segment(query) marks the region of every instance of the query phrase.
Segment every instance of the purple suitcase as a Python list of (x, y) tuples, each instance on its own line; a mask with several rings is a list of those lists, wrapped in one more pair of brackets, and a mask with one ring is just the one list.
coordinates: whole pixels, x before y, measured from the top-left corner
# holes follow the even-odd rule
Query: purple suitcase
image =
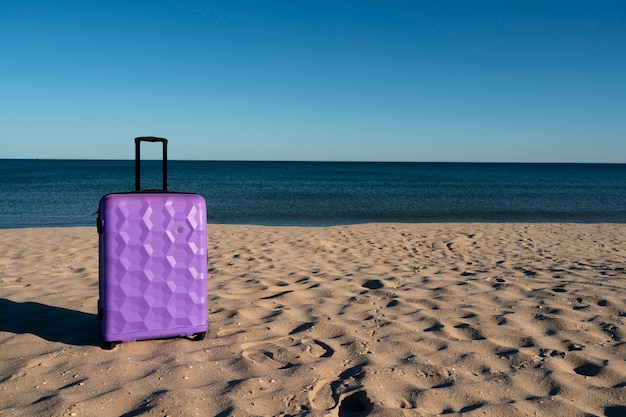
[[(199, 194), (167, 192), (167, 139), (152, 137), (135, 138), (136, 148), (136, 192), (106, 194), (100, 201), (98, 214), (99, 248), (99, 296), (98, 315), (101, 321), (101, 335), (108, 349), (119, 343), (147, 339), (174, 337), (191, 337), (196, 340), (203, 339), (208, 328), (207, 319), (207, 250), (206, 201)], [(142, 141), (163, 143), (163, 189), (155, 191), (140, 191), (140, 145)]]

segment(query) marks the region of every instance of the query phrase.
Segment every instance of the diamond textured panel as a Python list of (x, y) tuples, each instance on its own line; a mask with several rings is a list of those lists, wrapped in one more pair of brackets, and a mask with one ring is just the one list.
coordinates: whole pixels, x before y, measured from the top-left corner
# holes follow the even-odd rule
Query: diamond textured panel
[(103, 224), (101, 239), (101, 303), (103, 307), (102, 333), (106, 341), (126, 341), (166, 336), (171, 329), (171, 335), (192, 334), (207, 324), (207, 283), (206, 204), (201, 196), (194, 194), (156, 193), (130, 193), (126, 194), (111, 194), (102, 198), (100, 210)]

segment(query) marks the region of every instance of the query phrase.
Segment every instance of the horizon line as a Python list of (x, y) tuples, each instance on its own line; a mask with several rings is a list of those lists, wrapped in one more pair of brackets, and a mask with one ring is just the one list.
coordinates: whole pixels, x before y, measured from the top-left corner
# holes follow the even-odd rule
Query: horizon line
[[(254, 159), (168, 159), (168, 162), (176, 161), (179, 162), (233, 162), (237, 163), (244, 162), (251, 162), (256, 163), (260, 162), (275, 163), (377, 163), (394, 164), (392, 163), (407, 164), (413, 163), (420, 164), (518, 164), (568, 164), (625, 165), (626, 161), (622, 162), (590, 162), (562, 161), (558, 162), (552, 161), (452, 161), (442, 161), (444, 160), (434, 161), (384, 160), (380, 161), (372, 160), (300, 160), (294, 159), (292, 160)], [(0, 160), (17, 160), (40, 161), (129, 161), (134, 162), (135, 158), (56, 158), (34, 157), (29, 158), (17, 157), (0, 157)], [(162, 159), (146, 158), (141, 161), (159, 161)]]

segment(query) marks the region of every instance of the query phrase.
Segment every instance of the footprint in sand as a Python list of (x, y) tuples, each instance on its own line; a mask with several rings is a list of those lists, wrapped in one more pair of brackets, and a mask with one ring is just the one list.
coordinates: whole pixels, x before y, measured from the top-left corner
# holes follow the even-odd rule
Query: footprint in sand
[(377, 279), (371, 279), (373, 280), (369, 280), (362, 284), (362, 287), (373, 290), (382, 289), (384, 286), (383, 282)]
[(314, 357), (323, 358), (331, 357), (335, 351), (331, 347), (324, 343), (320, 341), (309, 338), (305, 338), (300, 341), (306, 346), (307, 352)]
[(274, 352), (267, 350), (255, 350), (253, 351), (244, 351), (243, 356), (253, 361), (274, 369), (286, 369), (294, 366), (294, 364), (287, 362), (280, 361), (275, 359)]
[(360, 387), (360, 381), (364, 375), (363, 367), (359, 365), (351, 368), (341, 373), (337, 379), (325, 379), (318, 381), (310, 391), (308, 395), (310, 403), (313, 409), (320, 410), (331, 410), (339, 405), (339, 416), (364, 413), (371, 411), (373, 407), (370, 399), (365, 391), (359, 388), (347, 390), (344, 392), (339, 392), (342, 385), (348, 380), (354, 380)]
[(241, 345), (243, 356), (252, 361), (274, 369), (287, 369), (297, 365), (313, 361), (317, 359), (330, 357), (334, 354), (334, 350), (328, 345), (320, 341), (310, 338), (304, 338), (299, 340), (292, 337), (286, 336), (268, 340), (256, 342), (245, 343)]
[(581, 365), (573, 369), (576, 374), (585, 376), (590, 377), (594, 377), (600, 374), (603, 368), (599, 365), (590, 362), (586, 362)]
[(337, 403), (332, 385), (332, 380), (328, 379), (324, 379), (319, 381), (308, 394), (309, 400), (313, 408), (317, 410), (329, 410), (335, 407)]
[(370, 413), (373, 409), (373, 404), (368, 396), (366, 391), (357, 391), (350, 394), (341, 399), (339, 410), (339, 416), (358, 415), (366, 415)]

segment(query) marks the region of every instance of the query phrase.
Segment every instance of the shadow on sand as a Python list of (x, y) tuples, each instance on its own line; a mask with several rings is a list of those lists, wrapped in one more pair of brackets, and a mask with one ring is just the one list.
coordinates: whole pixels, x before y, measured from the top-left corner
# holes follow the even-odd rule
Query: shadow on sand
[(101, 342), (99, 332), (99, 321), (97, 315), (59, 307), (51, 306), (35, 302), (16, 302), (6, 299), (0, 298), (0, 331), (18, 334), (32, 334), (49, 341), (81, 346), (100, 346)]

